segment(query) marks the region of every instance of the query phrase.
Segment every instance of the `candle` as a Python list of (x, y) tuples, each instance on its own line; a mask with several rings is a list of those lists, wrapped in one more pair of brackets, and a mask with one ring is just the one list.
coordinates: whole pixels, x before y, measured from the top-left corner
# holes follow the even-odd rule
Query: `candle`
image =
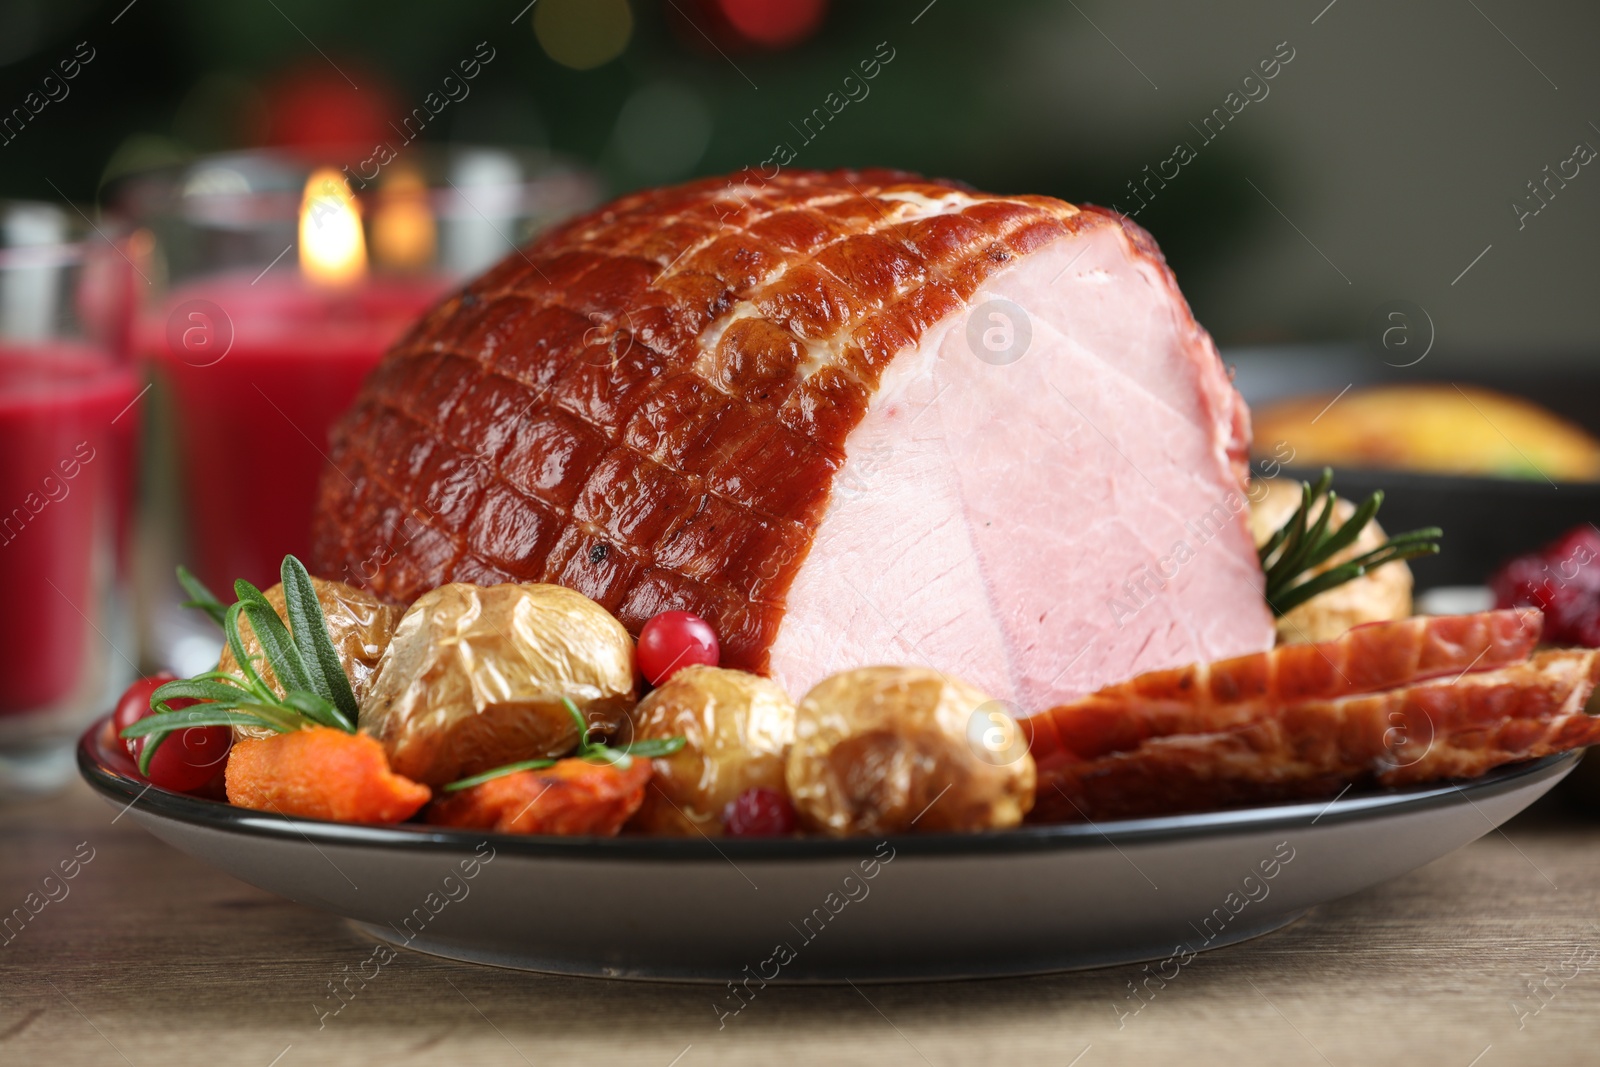
[(184, 492), (190, 565), (218, 595), (230, 595), (233, 579), (243, 577), (263, 588), (276, 582), (282, 555), (309, 556), (311, 518), (331, 424), (352, 402), (360, 384), (384, 352), (447, 287), (447, 280), (434, 274), (371, 277), (366, 270), (365, 238), (355, 202), (338, 171), (320, 170), (310, 176), (301, 208), (298, 274), (223, 274), (188, 284), (171, 294), (162, 320), (146, 323), (146, 347), (171, 395)]
[(131, 406), (136, 396), (134, 373), (94, 349), (68, 342), (0, 342), (0, 513), (0, 588), (16, 624), (7, 626), (0, 647), (0, 715), (46, 710), (72, 695), (90, 672), (91, 643), (100, 641), (94, 630), (108, 628), (98, 594), (116, 568), (115, 538), (125, 461), (118, 451), (136, 414)]

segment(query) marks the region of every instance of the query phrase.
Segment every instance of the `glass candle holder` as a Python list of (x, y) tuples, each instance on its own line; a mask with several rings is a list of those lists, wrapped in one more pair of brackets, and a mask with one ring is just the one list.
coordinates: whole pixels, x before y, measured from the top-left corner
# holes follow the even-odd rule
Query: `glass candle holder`
[(63, 786), (73, 776), (72, 749), (77, 735), (95, 714), (106, 709), (135, 673), (135, 648), (127, 618), (125, 533), (129, 524), (139, 416), (137, 379), (125, 356), (134, 269), (131, 258), (73, 209), (52, 204), (0, 201), (0, 584), (0, 597), (7, 619), (0, 642), (0, 794), (37, 793)]
[(206, 158), (183, 168), (127, 179), (111, 191), (109, 204), (139, 232), (150, 233), (161, 295), (146, 308), (136, 332), (138, 353), (154, 380), (139, 572), (144, 645), (154, 662), (185, 676), (214, 665), (221, 637), (205, 617), (184, 611), (172, 571), (184, 563), (225, 602), (241, 577), (263, 589), (276, 583), (284, 554), (307, 557), (319, 478), (328, 462), (330, 428), (384, 352), (437, 300), (544, 228), (598, 202), (598, 185), (587, 174), (539, 153), (458, 147), (429, 150), (417, 145), (390, 161), (341, 162), (340, 154), (241, 153)]

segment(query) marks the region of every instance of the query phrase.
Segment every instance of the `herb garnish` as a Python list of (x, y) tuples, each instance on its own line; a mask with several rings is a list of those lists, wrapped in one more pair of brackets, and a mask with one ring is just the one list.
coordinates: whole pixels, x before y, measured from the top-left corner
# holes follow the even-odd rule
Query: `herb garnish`
[[(325, 617), (306, 568), (291, 554), (283, 559), (281, 574), (289, 623), (288, 627), (259, 589), (243, 579), (234, 583), (238, 602), (226, 607), (193, 575), (180, 566), (177, 579), (192, 598), (187, 605), (203, 610), (220, 624), (243, 677), (215, 670), (163, 685), (151, 695), (151, 708), (158, 713), (140, 720), (121, 731), (122, 738), (149, 737), (139, 757), (140, 772), (147, 773), (156, 748), (173, 732), (191, 727), (220, 725), (264, 727), (282, 733), (311, 726), (326, 726), (354, 734), (357, 703), (331, 639)], [(239, 631), (239, 617), (247, 618), (263, 653), (259, 658), (248, 654)], [(282, 697), (264, 682), (256, 666), (263, 659), (285, 691)], [(177, 710), (167, 702), (177, 699), (201, 700), (207, 703)]]
[[(686, 742), (684, 736), (636, 741), (621, 748), (613, 748), (601, 741), (590, 741), (590, 727), (577, 707), (570, 698), (563, 696), (562, 702), (577, 727), (581, 740), (579, 748), (569, 758), (577, 758), (599, 763), (609, 763), (625, 770), (631, 765), (631, 757), (655, 758), (672, 754), (683, 748)], [(521, 771), (543, 769), (553, 766), (559, 761), (553, 757), (521, 761), (500, 766), (473, 776), (450, 783), (442, 787), (443, 792), (455, 792), (476, 786), (497, 778)]]
[[(1327, 467), (1314, 485), (1302, 482), (1302, 501), (1294, 513), (1259, 550), (1258, 555), (1266, 577), (1265, 597), (1275, 616), (1281, 617), (1310, 598), (1353, 580), (1386, 563), (1439, 553), (1437, 539), (1443, 535), (1441, 528), (1429, 527), (1394, 536), (1376, 548), (1304, 581), (1296, 581), (1354, 543), (1375, 516), (1385, 497), (1381, 490), (1375, 492), (1337, 529), (1329, 530), (1336, 496), (1331, 489), (1333, 471)], [(1317, 500), (1323, 504), (1314, 521), (1310, 516)]]

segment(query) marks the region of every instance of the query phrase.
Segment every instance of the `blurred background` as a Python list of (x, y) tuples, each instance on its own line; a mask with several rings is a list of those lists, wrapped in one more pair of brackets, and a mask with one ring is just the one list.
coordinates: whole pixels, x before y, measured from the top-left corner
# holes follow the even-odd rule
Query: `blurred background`
[[(1352, 0), (1208, 4), (1091, 0), (883, 0), (551, 0), (481, 3), (146, 0), (7, 0), (0, 8), (0, 108), (17, 106), (83, 41), (96, 53), (62, 98), (0, 147), (0, 196), (91, 201), (119, 174), (216, 151), (270, 143), (379, 140), (484, 41), (497, 56), (420, 139), (545, 147), (597, 168), (611, 191), (731, 170), (765, 160), (779, 140), (797, 145), (795, 166), (890, 165), (964, 180), (987, 190), (1043, 193), (1136, 209), (1127, 183), (1143, 181), (1186, 141), (1196, 153), (1136, 217), (1159, 239), (1200, 319), (1224, 346), (1361, 340), (1377, 307), (1398, 298), (1425, 307), (1438, 335), (1429, 359), (1454, 364), (1585, 360), (1600, 341), (1592, 242), (1600, 216), (1600, 181), (1583, 172), (1520, 228), (1514, 201), (1537, 205), (1528, 187), (1587, 140), (1599, 147), (1596, 67), (1588, 53), (1600, 30), (1600, 8), (1578, 3), (1432, 0), (1384, 6)], [(795, 129), (882, 41), (895, 58), (807, 144)], [(1201, 123), (1233, 93), (1248, 103), (1209, 141)], [(1294, 57), (1268, 82), (1258, 75), (1283, 42)]]

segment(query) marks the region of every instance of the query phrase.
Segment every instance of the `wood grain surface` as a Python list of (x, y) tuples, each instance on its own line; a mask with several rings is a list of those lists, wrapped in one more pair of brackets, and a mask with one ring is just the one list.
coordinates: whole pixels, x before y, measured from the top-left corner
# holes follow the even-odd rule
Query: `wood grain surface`
[[(930, 1064), (1038, 1063), (1092, 1067), (1120, 1064), (1420, 1065), (1593, 1064), (1600, 1060), (1600, 818), (1549, 797), (1505, 829), (1399, 880), (1318, 909), (1283, 932), (1197, 957), (1133, 1014), (1128, 983), (1144, 976), (1138, 966), (1026, 979), (917, 985), (769, 988), (719, 1031), (710, 987), (570, 979), (460, 964), (404, 951), (320, 1030), (317, 1010), (331, 981), (368, 958), (374, 944), (337, 919), (252, 889), (162, 844), (79, 785), (63, 796), (0, 808), (0, 911), (24, 906), (30, 893), (54, 894), (26, 924), (0, 935), (0, 1064), (238, 1065), (288, 1067), (310, 1064), (634, 1064), (652, 1067), (769, 1063)], [(72, 879), (43, 885), (45, 876), (91, 851)]]

